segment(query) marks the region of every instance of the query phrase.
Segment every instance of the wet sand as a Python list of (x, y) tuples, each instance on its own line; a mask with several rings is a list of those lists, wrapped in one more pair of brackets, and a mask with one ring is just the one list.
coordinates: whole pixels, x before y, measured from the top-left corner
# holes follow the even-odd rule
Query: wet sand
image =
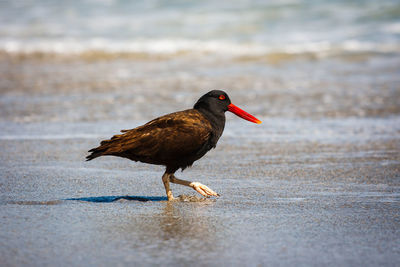
[[(45, 266), (174, 265), (320, 266), (397, 266), (400, 258), (400, 115), (399, 61), (397, 56), (313, 59), (293, 59), (289, 62), (283, 57), (275, 62), (249, 59), (177, 58), (70, 57), (30, 56), (1, 54), (0, 59), (0, 207), (0, 258), (4, 266)], [(167, 203), (161, 179), (163, 168), (111, 157), (85, 162), (86, 151), (122, 129), (132, 128), (162, 114), (191, 107), (198, 97), (208, 90), (225, 87), (234, 103), (264, 120), (262, 125), (253, 125), (228, 113), (225, 132), (217, 147), (192, 167), (176, 175), (184, 179), (200, 181), (222, 195), (218, 198), (200, 199), (189, 188), (173, 185), (174, 195), (190, 195), (172, 203)]]

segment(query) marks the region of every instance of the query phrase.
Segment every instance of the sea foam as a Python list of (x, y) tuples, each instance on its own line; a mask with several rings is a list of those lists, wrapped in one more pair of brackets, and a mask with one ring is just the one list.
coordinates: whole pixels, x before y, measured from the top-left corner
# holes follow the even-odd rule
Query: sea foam
[(198, 54), (212, 54), (224, 56), (260, 56), (279, 53), (296, 55), (307, 54), (314, 54), (318, 56), (324, 56), (333, 54), (337, 55), (348, 53), (400, 53), (400, 46), (396, 43), (377, 43), (369, 41), (350, 40), (346, 40), (339, 43), (334, 43), (325, 41), (319, 42), (312, 42), (294, 43), (277, 46), (259, 43), (241, 43), (222, 40), (206, 40), (208, 41), (189, 39), (143, 39), (116, 41), (103, 38), (97, 38), (81, 40), (77, 39), (68, 38), (66, 39), (40, 39), (25, 41), (14, 39), (6, 39), (0, 40), (0, 49), (7, 53), (36, 53), (79, 54), (88, 52), (121, 53), (140, 53), (152, 55)]

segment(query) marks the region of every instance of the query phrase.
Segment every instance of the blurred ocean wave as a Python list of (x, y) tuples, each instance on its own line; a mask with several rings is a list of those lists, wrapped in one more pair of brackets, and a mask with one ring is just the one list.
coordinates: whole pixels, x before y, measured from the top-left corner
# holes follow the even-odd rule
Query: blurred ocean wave
[(87, 40), (76, 40), (72, 39), (58, 40), (33, 40), (27, 43), (19, 40), (0, 40), (0, 52), (12, 54), (33, 54), (37, 53), (46, 54), (73, 55), (77, 56), (91, 54), (96, 54), (100, 57), (109, 56), (126, 56), (126, 57), (138, 55), (145, 56), (178, 56), (182, 55), (191, 56), (208, 55), (251, 59), (256, 60), (261, 58), (279, 56), (286, 57), (306, 56), (316, 58), (361, 54), (365, 56), (373, 56), (377, 54), (400, 54), (400, 46), (396, 43), (380, 43), (366, 42), (355, 40), (346, 40), (339, 44), (334, 44), (327, 42), (314, 42), (294, 44), (286, 44), (279, 46), (272, 46), (253, 43), (236, 43), (224, 41), (205, 41), (186, 39), (162, 39), (156, 40), (146, 39), (127, 41), (113, 41), (101, 38)]
[(155, 55), (206, 54), (240, 57), (245, 56), (253, 57), (279, 54), (298, 55), (309, 54), (318, 57), (359, 53), (400, 53), (400, 2), (395, 0), (373, 1), (333, 1), (311, 0), (265, 1), (250, 0), (234, 1), (123, 1), (112, 0), (96, 1), (27, 1), (1, 1), (0, 6), (0, 50), (7, 53), (55, 53), (64, 55), (86, 53), (95, 51), (107, 54), (124, 53)]

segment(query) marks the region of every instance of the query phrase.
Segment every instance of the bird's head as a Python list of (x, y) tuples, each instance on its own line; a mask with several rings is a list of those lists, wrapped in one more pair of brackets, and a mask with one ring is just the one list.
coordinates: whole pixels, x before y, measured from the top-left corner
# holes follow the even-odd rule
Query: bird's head
[(229, 111), (246, 120), (259, 124), (262, 122), (256, 118), (233, 104), (232, 104), (230, 99), (226, 92), (219, 90), (212, 90), (204, 95), (198, 100), (194, 106), (194, 109), (204, 109), (213, 113), (223, 113)]

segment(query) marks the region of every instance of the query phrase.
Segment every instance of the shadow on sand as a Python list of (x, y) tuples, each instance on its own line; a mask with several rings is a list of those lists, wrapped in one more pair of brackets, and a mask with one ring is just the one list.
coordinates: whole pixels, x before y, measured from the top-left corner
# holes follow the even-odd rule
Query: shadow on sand
[[(40, 201), (9, 201), (3, 204), (33, 205), (55, 205), (64, 203), (67, 201), (76, 201), (98, 203), (106, 203), (126, 201), (137, 201), (141, 202), (154, 201), (168, 201), (167, 197), (161, 196), (99, 196), (95, 197), (69, 198), (60, 200)], [(185, 195), (180, 195), (172, 201), (175, 202), (215, 202), (215, 198), (206, 198), (197, 196)]]
[(90, 202), (102, 202), (106, 203), (113, 202), (121, 200), (138, 201), (146, 202), (147, 201), (168, 201), (167, 197), (155, 196), (99, 196), (97, 197), (90, 197), (74, 198), (64, 199), (67, 200), (81, 201)]
[[(107, 203), (119, 201), (138, 201), (142, 202), (153, 201), (168, 201), (167, 197), (161, 196), (100, 196), (98, 197), (90, 197), (74, 198), (64, 199), (65, 201), (74, 200), (72, 201), (94, 202), (98, 202)], [(175, 198), (171, 201), (169, 202), (213, 202), (216, 200), (213, 198), (208, 198), (197, 196), (190, 195), (186, 195), (182, 194)]]
[(39, 201), (8, 201), (3, 204), (33, 205), (55, 205), (65, 203), (65, 201), (80, 201), (84, 202), (105, 203), (109, 203), (119, 201), (138, 201), (142, 202), (151, 201), (167, 201), (167, 197), (155, 196), (100, 196), (96, 197), (71, 198), (59, 200)]

